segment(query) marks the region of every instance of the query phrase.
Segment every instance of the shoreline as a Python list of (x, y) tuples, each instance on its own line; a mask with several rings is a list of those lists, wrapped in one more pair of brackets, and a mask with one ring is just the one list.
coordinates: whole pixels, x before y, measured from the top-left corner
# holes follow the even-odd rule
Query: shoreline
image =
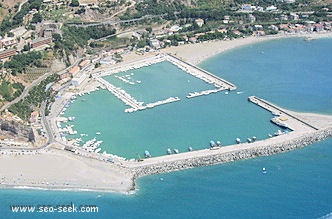
[[(112, 164), (94, 159), (76, 155), (69, 152), (56, 149), (62, 147), (55, 143), (48, 150), (36, 155), (0, 155), (0, 189), (21, 189), (44, 190), (66, 191), (81, 192), (112, 192), (117, 193), (130, 194), (136, 191), (135, 180), (139, 177), (147, 175), (155, 174), (203, 166), (212, 165), (239, 160), (253, 158), (261, 156), (267, 156), (292, 150), (332, 137), (332, 116), (315, 113), (303, 113), (286, 110), (301, 118), (311, 124), (318, 125), (323, 125), (319, 122), (325, 121), (324, 126), (320, 126), (319, 131), (306, 131), (296, 130), (288, 134), (274, 138), (257, 141), (251, 144), (245, 143), (238, 145), (229, 145), (216, 150), (203, 149), (203, 150), (170, 155), (147, 159), (142, 162), (132, 162), (126, 161), (121, 164)], [(193, 44), (189, 44), (176, 47), (167, 48), (161, 51), (167, 53), (175, 54), (182, 59), (193, 64), (198, 64), (213, 56), (230, 50), (265, 41), (296, 37), (324, 38), (328, 37), (332, 37), (332, 32), (321, 34), (312, 34), (282, 35), (259, 37), (252, 37), (237, 39), (229, 41), (214, 41), (205, 43)], [(199, 152), (203, 154), (196, 157), (185, 157)], [(149, 162), (157, 159), (156, 163), (150, 165)]]
[(332, 32), (326, 32), (322, 33), (309, 33), (289, 34), (285, 34), (269, 35), (265, 36), (257, 37), (252, 36), (243, 38), (239, 38), (231, 40), (222, 40), (206, 41), (201, 43), (180, 45), (176, 47), (170, 47), (160, 50), (166, 53), (170, 53), (179, 57), (186, 61), (196, 65), (200, 64), (208, 59), (225, 52), (246, 46), (251, 45), (262, 42), (273, 40), (285, 39), (290, 38), (308, 38), (312, 39), (327, 38), (332, 38)]

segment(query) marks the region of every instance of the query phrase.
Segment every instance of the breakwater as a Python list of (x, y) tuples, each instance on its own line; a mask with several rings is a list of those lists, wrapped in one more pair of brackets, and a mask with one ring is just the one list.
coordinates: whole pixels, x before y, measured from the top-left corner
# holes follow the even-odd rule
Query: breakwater
[[(135, 178), (147, 175), (156, 174), (203, 166), (219, 164), (238, 160), (249, 159), (263, 156), (267, 156), (279, 153), (286, 152), (297, 149), (321, 140), (332, 137), (332, 127), (325, 129), (311, 132), (299, 133), (292, 133), (274, 138), (275, 139), (280, 138), (276, 142), (271, 139), (260, 141), (250, 144), (246, 143), (232, 146), (227, 146), (223, 148), (232, 147), (232, 149), (223, 151), (222, 149), (214, 150), (212, 154), (207, 152), (205, 156), (203, 151), (201, 156), (189, 156), (188, 158), (169, 160), (160, 159), (160, 161), (156, 163), (144, 165), (145, 160), (136, 166), (131, 167), (134, 173)], [(192, 152), (186, 152), (189, 154)]]

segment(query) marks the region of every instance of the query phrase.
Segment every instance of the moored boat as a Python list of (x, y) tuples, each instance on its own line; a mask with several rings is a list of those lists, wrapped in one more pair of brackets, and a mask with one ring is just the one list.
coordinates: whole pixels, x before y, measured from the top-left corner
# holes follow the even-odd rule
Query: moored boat
[(217, 146), (215, 142), (212, 140), (210, 142), (210, 147), (216, 147)]
[(150, 151), (145, 150), (144, 154), (145, 158), (150, 158), (151, 156), (152, 155), (148, 152)]

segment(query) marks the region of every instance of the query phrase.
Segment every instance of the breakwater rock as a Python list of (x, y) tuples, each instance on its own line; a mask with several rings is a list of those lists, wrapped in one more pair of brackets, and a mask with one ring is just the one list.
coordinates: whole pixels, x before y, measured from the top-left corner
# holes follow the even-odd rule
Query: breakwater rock
[[(261, 156), (267, 156), (275, 154), (289, 151), (304, 147), (304, 146), (309, 145), (315, 142), (323, 140), (327, 138), (332, 137), (332, 127), (327, 129), (311, 132), (305, 133), (302, 135), (295, 137), (285, 138), (285, 140), (277, 143), (266, 144), (270, 139), (254, 142), (253, 147), (249, 147), (244, 148), (239, 145), (237, 149), (230, 152), (224, 152), (195, 157), (180, 159), (173, 161), (165, 161), (161, 160), (157, 163), (137, 166), (132, 169), (134, 173), (134, 178), (135, 178), (147, 175), (156, 174), (203, 166), (218, 164), (235, 161), (238, 160), (254, 158)], [(260, 142), (265, 142), (261, 144)]]

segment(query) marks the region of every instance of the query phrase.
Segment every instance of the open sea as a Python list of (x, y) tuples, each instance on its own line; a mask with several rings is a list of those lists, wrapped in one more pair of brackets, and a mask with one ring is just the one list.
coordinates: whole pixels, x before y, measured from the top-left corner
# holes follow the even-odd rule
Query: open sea
[[(255, 95), (291, 110), (332, 114), (332, 39), (322, 39), (307, 41), (301, 38), (290, 38), (260, 43), (242, 47), (214, 57), (201, 64), (201, 67), (237, 85), (238, 89), (230, 93), (222, 92), (190, 99), (185, 99), (189, 92), (201, 91), (214, 88), (208, 84), (180, 70), (172, 64), (164, 62), (147, 67), (117, 74), (135, 83), (134, 85), (125, 83), (112, 75), (104, 78), (119, 87), (120, 86), (139, 101), (149, 103), (168, 98), (178, 96), (181, 101), (134, 113), (125, 113), (126, 106), (107, 91), (100, 90), (78, 98), (67, 110), (65, 116), (76, 116), (75, 120), (70, 123), (78, 133), (77, 138), (82, 134), (88, 135), (81, 138), (86, 141), (94, 137), (103, 141), (101, 145), (102, 150), (128, 158), (136, 158), (143, 155), (144, 150), (149, 150), (152, 156), (165, 155), (167, 148), (186, 151), (189, 145), (196, 149), (208, 148), (210, 140), (219, 140), (225, 145), (233, 144), (236, 137), (243, 139), (257, 135), (257, 139), (265, 139), (280, 128), (270, 123), (271, 114), (252, 104), (247, 101), (248, 96)], [(111, 193), (0, 189), (0, 218), (189, 218), (332, 218), (332, 138), (298, 150), (283, 154), (224, 164), (144, 177), (137, 180), (137, 189), (134, 194), (128, 195)], [(10, 205), (69, 205), (71, 203), (78, 205), (97, 205), (99, 213), (12, 213)], [(261, 173), (264, 166), (268, 170), (266, 174)]]

